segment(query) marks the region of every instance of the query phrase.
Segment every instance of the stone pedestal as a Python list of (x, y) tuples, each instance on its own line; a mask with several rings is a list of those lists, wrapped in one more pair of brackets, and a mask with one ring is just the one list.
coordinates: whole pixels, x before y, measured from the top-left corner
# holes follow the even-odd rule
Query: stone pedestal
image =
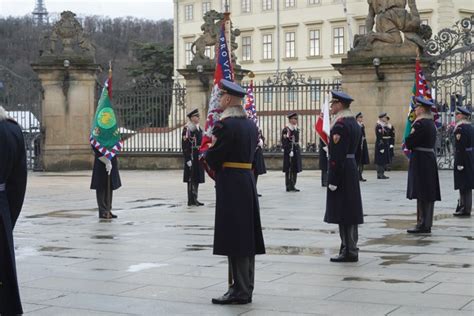
[(336, 64), (332, 65), (342, 74), (342, 89), (356, 100), (351, 105), (353, 113), (363, 112), (371, 162), (373, 163), (374, 155), (375, 131), (375, 125), (378, 119), (378, 115), (383, 112), (387, 112), (390, 118), (390, 122), (395, 128), (396, 137), (395, 148), (395, 157), (393, 163), (393, 168), (406, 169), (408, 162), (401, 150), (401, 144), (406, 122), (410, 100), (414, 83), (415, 63), (415, 58), (405, 57), (386, 57), (381, 59), (381, 63), (379, 71), (385, 75), (385, 80), (378, 80), (373, 62), (373, 58), (343, 59), (341, 64)]
[[(204, 67), (201, 72), (198, 72), (194, 66), (190, 66), (184, 69), (179, 69), (178, 71), (184, 78), (186, 82), (186, 113), (194, 109), (199, 109), (199, 113), (201, 114), (200, 121), (201, 126), (205, 127), (205, 123), (208, 109), (209, 99), (213, 83), (214, 73), (214, 68)], [(237, 66), (234, 69), (236, 83), (240, 83), (242, 79), (249, 71), (244, 70)]]
[[(45, 171), (62, 171), (84, 169), (91, 169), (93, 158), (89, 141), (90, 128), (95, 109), (95, 94), (96, 72), (97, 66), (90, 60), (75, 59), (71, 56), (65, 57), (56, 57), (41, 58), (39, 63), (32, 65), (41, 80), (44, 91), (44, 99), (42, 105), (42, 120), (44, 143), (42, 152)], [(66, 58), (69, 62), (69, 67), (65, 67)]]

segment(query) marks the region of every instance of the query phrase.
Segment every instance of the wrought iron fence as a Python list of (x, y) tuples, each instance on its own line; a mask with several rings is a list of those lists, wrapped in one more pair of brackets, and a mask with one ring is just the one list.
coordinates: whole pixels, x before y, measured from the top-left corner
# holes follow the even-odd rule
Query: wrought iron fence
[[(314, 126), (323, 104), (326, 93), (331, 90), (339, 90), (341, 86), (339, 81), (334, 82), (324, 81), (320, 79), (307, 78), (303, 75), (296, 72), (290, 68), (285, 72), (278, 73), (264, 81), (254, 83), (254, 98), (260, 127), (265, 138), (265, 146), (264, 150), (267, 152), (281, 152), (281, 132), (288, 122), (287, 115), (291, 112), (297, 112), (299, 117), (300, 141), (303, 152), (313, 152), (317, 151), (317, 138)], [(249, 82), (244, 82), (243, 85), (248, 87)]]
[(17, 74), (4, 66), (0, 65), (0, 105), (4, 107), (10, 117), (16, 120), (21, 127), (24, 135), (27, 159), (27, 166), (29, 170), (42, 170), (42, 166), (41, 153), (43, 136), (41, 125), (41, 114), (42, 88), (40, 82), (35, 78), (26, 78)]
[(137, 83), (132, 88), (125, 90), (114, 90), (113, 95), (113, 103), (116, 110), (121, 129), (121, 133), (124, 140), (123, 152), (176, 152), (181, 151), (181, 128), (186, 121), (185, 104), (185, 98), (186, 90), (184, 86), (177, 82), (162, 83), (146, 81)]

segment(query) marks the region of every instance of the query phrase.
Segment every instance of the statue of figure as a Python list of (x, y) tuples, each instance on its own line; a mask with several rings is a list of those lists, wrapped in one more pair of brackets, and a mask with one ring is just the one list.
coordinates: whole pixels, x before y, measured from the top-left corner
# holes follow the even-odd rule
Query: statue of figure
[[(203, 34), (199, 36), (191, 46), (191, 52), (193, 53), (194, 57), (191, 63), (193, 65), (204, 65), (206, 64), (211, 65), (211, 59), (205, 55), (206, 47), (212, 46), (214, 48), (218, 44), (222, 22), (224, 18), (224, 14), (218, 12), (214, 10), (210, 10), (203, 16), (204, 22), (201, 26), (201, 30)], [(232, 60), (234, 64), (236, 61), (236, 57), (234, 51), (238, 48), (238, 44), (236, 42), (236, 37), (240, 35), (240, 29), (232, 29), (231, 34), (231, 48)]]
[[(366, 25), (367, 35), (356, 35), (354, 39), (354, 48), (369, 50), (377, 43), (388, 44), (404, 44), (401, 32), (403, 32), (405, 39), (415, 44), (422, 49), (425, 45), (425, 40), (428, 33), (431, 34), (429, 27), (421, 24), (419, 13), (416, 6), (415, 0), (368, 0), (369, 10), (366, 20)], [(407, 4), (411, 12), (409, 12), (405, 9)], [(373, 30), (375, 21), (375, 33)]]

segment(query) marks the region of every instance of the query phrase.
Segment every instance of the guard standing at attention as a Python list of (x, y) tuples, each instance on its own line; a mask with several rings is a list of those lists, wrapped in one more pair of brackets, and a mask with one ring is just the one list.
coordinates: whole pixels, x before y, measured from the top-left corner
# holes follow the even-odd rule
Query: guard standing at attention
[(358, 238), (358, 225), (363, 223), (363, 213), (359, 179), (359, 175), (357, 163), (355, 159), (355, 153), (360, 143), (361, 134), (361, 130), (353, 114), (349, 109), (350, 103), (354, 100), (348, 95), (339, 91), (332, 91), (331, 110), (331, 114), (335, 115), (332, 122), (332, 127), (330, 132), (328, 184), (326, 210), (324, 221), (328, 223), (338, 224), (341, 242), (340, 250), (338, 256), (330, 259), (331, 262), (358, 262), (358, 250), (357, 246)]
[(221, 79), (222, 93), (220, 104), (223, 111), (220, 121), (216, 123), (213, 133), (213, 144), (204, 155), (209, 166), (215, 171), (216, 205), (215, 226), (213, 254), (228, 256), (231, 275), (233, 281), (227, 293), (220, 297), (212, 299), (213, 304), (244, 304), (251, 303), (254, 286), (255, 262), (255, 254), (265, 254), (264, 242), (261, 225), (258, 200), (254, 176), (252, 170), (252, 163), (257, 145), (258, 128), (253, 121), (247, 119), (247, 114), (240, 102), (247, 92), (236, 83)]
[(299, 143), (300, 131), (297, 125), (298, 123), (298, 117), (297, 113), (293, 112), (287, 116), (289, 121), (288, 125), (282, 130), (281, 138), (282, 146), (284, 151), (283, 172), (285, 172), (285, 183), (287, 192), (299, 192), (300, 190), (295, 187), (297, 179), (297, 174), (302, 171), (302, 161), (300, 145)]
[(0, 315), (19, 315), (23, 313), (17, 278), (14, 248), (13, 233), (14, 228), (22, 208), (26, 189), (26, 182), (27, 178), (25, 145), (22, 131), (19, 125), (11, 119), (7, 118), (7, 114), (3, 107), (0, 106)]
[(356, 119), (361, 129), (361, 139), (356, 152), (356, 160), (358, 165), (359, 173), (359, 180), (363, 182), (364, 182), (367, 180), (363, 178), (363, 174), (364, 166), (370, 163), (367, 143), (365, 130), (365, 126), (363, 123), (363, 116), (362, 112), (360, 112), (356, 115)]
[(388, 134), (386, 127), (387, 117), (386, 112), (379, 115), (379, 119), (375, 127), (376, 138), (375, 147), (375, 157), (374, 159), (376, 167), (377, 173), (377, 179), (387, 179), (390, 178), (384, 175), (386, 167), (390, 162), (389, 143), (390, 136)]
[(407, 194), (407, 199), (417, 199), (417, 225), (412, 229), (407, 230), (408, 233), (431, 233), (431, 229), (433, 222), (434, 203), (441, 200), (438, 170), (434, 148), (436, 141), (436, 129), (431, 112), (432, 101), (428, 100), (421, 96), (415, 98), (415, 112), (416, 118), (412, 125), (411, 131), (405, 142), (407, 149), (411, 150), (411, 154), (409, 164)]
[(204, 169), (199, 161), (199, 149), (202, 139), (202, 130), (199, 125), (199, 118), (200, 118), (198, 109), (195, 109), (187, 114), (189, 121), (182, 130), (182, 148), (184, 159), (184, 163), (183, 182), (188, 184), (187, 185), (188, 206), (200, 206), (205, 205), (198, 201), (198, 192), (199, 184), (204, 183), (205, 181)]
[(474, 187), (474, 155), (473, 151), (474, 145), (474, 129), (469, 119), (472, 113), (465, 107), (458, 106), (456, 112), (456, 125), (454, 130), (455, 140), (454, 173), (454, 184), (455, 190), (459, 190), (460, 195), (454, 216), (463, 217), (467, 217), (471, 216), (472, 206), (472, 190)]

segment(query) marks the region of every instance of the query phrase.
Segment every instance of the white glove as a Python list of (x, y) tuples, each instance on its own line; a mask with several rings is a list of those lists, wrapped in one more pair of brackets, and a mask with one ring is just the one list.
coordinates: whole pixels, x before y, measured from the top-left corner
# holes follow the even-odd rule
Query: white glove
[(111, 161), (107, 159), (107, 161), (105, 165), (106, 171), (108, 175), (110, 175), (112, 170), (112, 165)]
[(324, 146), (322, 149), (327, 153), (328, 153), (328, 146)]
[(188, 167), (192, 167), (192, 161), (190, 160), (186, 162), (186, 164)]
[(390, 148), (394, 148), (394, 145), (390, 145)]
[(262, 139), (260, 139), (258, 143), (258, 146), (262, 148), (263, 148), (263, 144), (264, 144)]
[(294, 152), (292, 150), (289, 154), (289, 157), (293, 157), (294, 156)]
[(381, 151), (379, 152), (383, 154), (385, 150), (383, 148), (382, 150), (379, 150)]
[(329, 190), (333, 191), (337, 190), (337, 186), (330, 184), (328, 186)]
[(462, 171), (464, 168), (464, 166), (457, 166), (457, 170), (460, 171)]

